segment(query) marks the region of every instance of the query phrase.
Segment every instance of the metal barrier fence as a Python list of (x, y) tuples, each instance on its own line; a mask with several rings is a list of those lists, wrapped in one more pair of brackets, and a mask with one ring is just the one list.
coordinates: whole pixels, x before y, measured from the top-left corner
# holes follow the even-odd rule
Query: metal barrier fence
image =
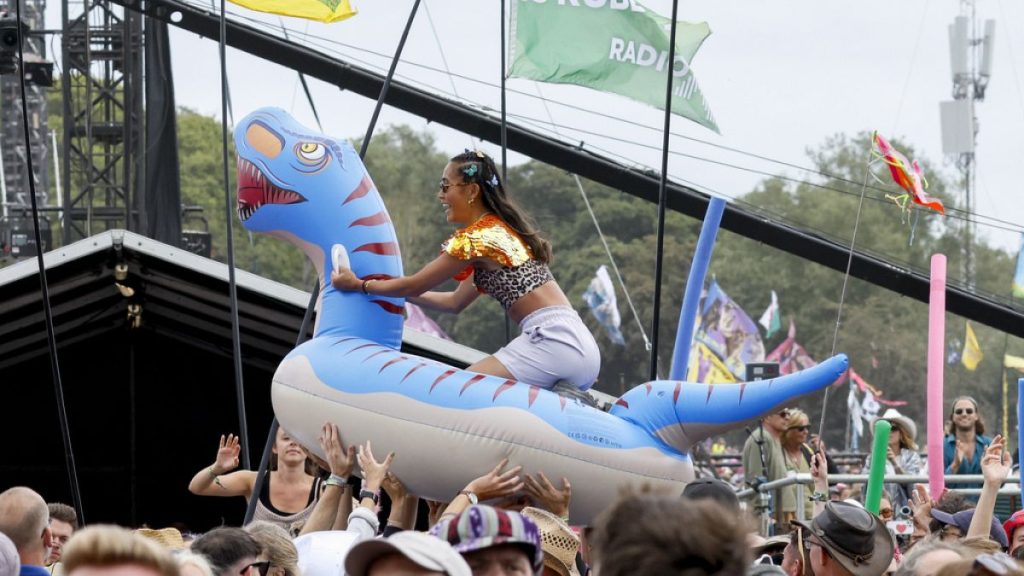
[[(809, 473), (799, 473), (788, 477), (760, 484), (756, 490), (750, 487), (736, 493), (741, 502), (754, 502), (754, 511), (760, 521), (760, 534), (767, 535), (770, 531), (772, 511), (770, 492), (779, 489), (795, 485), (797, 507), (795, 512), (797, 521), (806, 520), (804, 503), (807, 499), (806, 486), (813, 486), (814, 480)], [(884, 484), (928, 484), (929, 479), (927, 475), (893, 475), (885, 477)], [(827, 478), (830, 486), (838, 483), (855, 484), (866, 484), (869, 476), (865, 474), (832, 474)], [(962, 484), (979, 485), (984, 482), (984, 475), (945, 475), (946, 484)], [(1021, 496), (1020, 478), (1015, 476), (1006, 479), (998, 494), (1002, 496)], [(951, 488), (952, 491), (967, 495), (979, 495), (982, 488)], [(1014, 487), (1007, 487), (1010, 483)]]

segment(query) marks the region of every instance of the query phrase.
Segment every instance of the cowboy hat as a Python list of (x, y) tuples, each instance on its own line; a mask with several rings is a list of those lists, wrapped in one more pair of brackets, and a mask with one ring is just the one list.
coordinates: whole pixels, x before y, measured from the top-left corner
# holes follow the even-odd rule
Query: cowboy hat
[(898, 425), (906, 436), (912, 441), (916, 441), (916, 424), (908, 417), (902, 414), (897, 410), (893, 408), (888, 408), (883, 414), (874, 421), (885, 420)]
[(828, 502), (822, 512), (816, 516), (810, 523), (797, 521), (792, 522), (805, 529), (808, 535), (834, 559), (854, 576), (880, 576), (885, 572), (893, 559), (895, 545), (892, 535), (881, 520), (862, 508), (843, 502)]

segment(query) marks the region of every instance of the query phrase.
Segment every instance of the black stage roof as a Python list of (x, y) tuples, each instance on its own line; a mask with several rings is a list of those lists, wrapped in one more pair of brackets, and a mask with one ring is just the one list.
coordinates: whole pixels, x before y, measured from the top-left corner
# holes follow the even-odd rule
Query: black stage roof
[[(202, 531), (226, 521), (237, 524), (245, 511), (243, 499), (197, 498), (186, 491), (193, 473), (214, 461), (219, 434), (238, 431), (235, 396), (227, 265), (128, 232), (115, 229), (45, 254), (45, 259), (69, 423), (87, 521), (161, 527), (180, 521)], [(11, 443), (0, 463), (0, 490), (13, 485), (30, 485), (50, 501), (71, 502), (49, 360), (37, 262), (33, 258), (0, 270), (0, 384), (3, 388), (5, 415), (0, 426)], [(273, 416), (269, 396), (271, 377), (280, 359), (293, 348), (309, 294), (243, 271), (236, 272), (246, 406), (252, 463), (255, 467)], [(480, 351), (407, 329), (403, 338), (403, 350), (463, 367), (483, 356)], [(119, 266), (127, 272), (120, 289), (116, 277)]]

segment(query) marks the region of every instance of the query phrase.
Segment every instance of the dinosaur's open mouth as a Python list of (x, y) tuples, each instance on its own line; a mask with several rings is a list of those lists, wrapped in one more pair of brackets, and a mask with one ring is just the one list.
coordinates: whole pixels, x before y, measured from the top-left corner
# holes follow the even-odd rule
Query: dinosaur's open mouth
[(306, 198), (296, 192), (280, 188), (268, 180), (265, 176), (253, 163), (238, 156), (236, 164), (238, 176), (237, 192), (238, 196), (238, 213), (240, 220), (246, 221), (262, 206), (268, 204), (293, 204), (305, 202)]

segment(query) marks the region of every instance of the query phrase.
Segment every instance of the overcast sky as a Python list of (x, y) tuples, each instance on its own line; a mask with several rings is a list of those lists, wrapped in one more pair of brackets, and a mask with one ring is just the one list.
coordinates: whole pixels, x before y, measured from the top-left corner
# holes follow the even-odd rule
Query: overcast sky
[[(720, 135), (679, 117), (673, 118), (673, 132), (802, 166), (810, 165), (804, 150), (820, 146), (829, 135), (875, 129), (909, 142), (926, 158), (951, 173), (954, 167), (942, 155), (938, 102), (952, 98), (947, 27), (962, 10), (960, 0), (863, 0), (858, 2), (701, 0), (680, 2), (680, 20), (708, 22), (712, 32), (691, 65), (721, 129)], [(979, 225), (984, 238), (1016, 253), (1024, 220), (1024, 201), (1019, 171), (1024, 144), (1024, 16), (1024, 1), (978, 0), (976, 10), (979, 23), (989, 18), (997, 20), (993, 73), (984, 102), (977, 104), (978, 129), (976, 213), (1005, 220), (1016, 233)], [(423, 0), (398, 71), (400, 78), (435, 91), (457, 95), (469, 105), (499, 109), (500, 56), (499, 3), (493, 0)], [(647, 166), (660, 167), (662, 111), (620, 97), (601, 94), (584, 87), (539, 85), (566, 140), (610, 152)], [(306, 43), (384, 71), (412, 6), (412, 0), (351, 0), (361, 13), (349, 20), (329, 25), (284, 18), (293, 36), (313, 35)], [(312, 127), (315, 123), (293, 72), (237, 51), (228, 50), (229, 79), (236, 117), (265, 105), (281, 106)], [(220, 116), (217, 46), (215, 42), (176, 30), (171, 35), (177, 105)], [(327, 133), (345, 137), (362, 136), (374, 102), (310, 78), (311, 88)], [(748, 192), (763, 175), (692, 159), (673, 157), (669, 174), (728, 198)], [(808, 178), (799, 171), (678, 137), (671, 141), (671, 150), (769, 172)], [(527, 123), (519, 115), (547, 123), (547, 112), (537, 98), (537, 83), (512, 78), (508, 89), (528, 94), (509, 93), (508, 108), (512, 122)], [(469, 137), (386, 107), (381, 124), (406, 124), (435, 133), (443, 150), (454, 153), (471, 144)], [(281, 20), (229, 5), (229, 13), (279, 26)], [(649, 129), (576, 110), (568, 106), (593, 110), (654, 128)], [(669, 0), (651, 0), (645, 4), (667, 16), (672, 9)], [(59, 3), (50, 2), (51, 26), (59, 15)], [(452, 73), (477, 81), (447, 77), (441, 50)], [(483, 148), (497, 155), (496, 147), (486, 143)]]

